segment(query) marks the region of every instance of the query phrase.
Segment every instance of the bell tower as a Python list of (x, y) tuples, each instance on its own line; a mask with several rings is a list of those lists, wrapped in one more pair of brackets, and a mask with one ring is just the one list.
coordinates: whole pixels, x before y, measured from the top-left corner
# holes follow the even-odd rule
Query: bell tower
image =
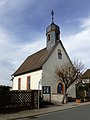
[(52, 23), (47, 27), (46, 32), (46, 37), (47, 45), (47, 49), (51, 49), (53, 46), (57, 44), (57, 43), (60, 39), (60, 33), (59, 26), (54, 23), (54, 13), (53, 9), (51, 13), (52, 17)]

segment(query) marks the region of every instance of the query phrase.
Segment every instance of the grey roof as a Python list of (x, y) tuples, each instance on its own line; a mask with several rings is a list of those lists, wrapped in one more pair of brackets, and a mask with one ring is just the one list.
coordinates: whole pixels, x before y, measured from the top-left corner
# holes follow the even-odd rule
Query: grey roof
[(31, 72), (38, 70), (41, 70), (42, 69), (42, 65), (45, 63), (52, 53), (56, 47), (58, 43), (60, 43), (64, 50), (70, 62), (71, 62), (71, 61), (62, 43), (60, 39), (56, 45), (52, 47), (52, 49), (47, 50), (49, 49), (45, 48), (37, 52), (26, 58), (26, 59), (16, 71), (13, 75), (16, 76), (21, 75), (26, 73)]
[(55, 46), (50, 50), (47, 50), (47, 48), (45, 48), (37, 52), (26, 58), (26, 59), (16, 71), (13, 75), (15, 76), (23, 74), (30, 72), (31, 72), (42, 69), (42, 66), (48, 58), (52, 52), (54, 50)]
[(53, 31), (57, 31), (60, 32), (59, 27), (59, 26), (54, 23), (52, 23), (47, 27), (46, 31), (46, 35), (48, 32), (55, 30)]

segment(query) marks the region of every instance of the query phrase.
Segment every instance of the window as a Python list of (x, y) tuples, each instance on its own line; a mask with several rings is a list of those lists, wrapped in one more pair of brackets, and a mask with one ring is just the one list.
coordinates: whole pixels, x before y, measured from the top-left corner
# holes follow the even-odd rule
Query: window
[(64, 87), (62, 83), (59, 83), (57, 89), (57, 93), (63, 93), (63, 89)]
[(48, 34), (48, 41), (50, 41), (50, 34)]
[(60, 49), (58, 49), (58, 59), (62, 59), (62, 54)]
[(21, 78), (19, 78), (18, 81), (18, 90), (22, 89), (21, 88)]
[(51, 90), (50, 86), (43, 86), (42, 88), (43, 94), (50, 94), (50, 90)]
[(60, 34), (56, 33), (56, 40), (59, 40), (59, 35)]
[(27, 79), (27, 90), (30, 90), (30, 76), (28, 76)]

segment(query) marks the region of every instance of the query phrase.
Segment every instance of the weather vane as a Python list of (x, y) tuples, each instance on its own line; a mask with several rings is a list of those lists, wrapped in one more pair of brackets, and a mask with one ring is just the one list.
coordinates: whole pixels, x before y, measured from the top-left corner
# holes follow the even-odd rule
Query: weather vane
[(52, 23), (54, 23), (54, 11), (52, 9), (51, 13), (52, 17)]

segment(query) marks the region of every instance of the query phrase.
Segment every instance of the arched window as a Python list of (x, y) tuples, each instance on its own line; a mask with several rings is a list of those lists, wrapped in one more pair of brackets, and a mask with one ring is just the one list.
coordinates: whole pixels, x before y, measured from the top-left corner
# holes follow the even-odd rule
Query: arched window
[(48, 34), (48, 35), (47, 38), (48, 36), (48, 41), (50, 41), (50, 34)]
[(57, 87), (57, 93), (63, 93), (63, 84), (61, 83), (59, 83)]
[(62, 54), (60, 49), (58, 49), (58, 59), (62, 59)]
[(56, 33), (56, 40), (59, 40), (59, 35), (60, 34)]

